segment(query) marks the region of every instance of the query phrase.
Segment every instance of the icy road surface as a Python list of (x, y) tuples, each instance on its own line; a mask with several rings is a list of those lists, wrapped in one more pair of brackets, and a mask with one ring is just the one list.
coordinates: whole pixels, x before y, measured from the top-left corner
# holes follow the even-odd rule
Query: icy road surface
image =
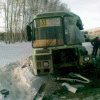
[(0, 67), (4, 65), (5, 64), (16, 61), (17, 60), (24, 59), (22, 58), (29, 57), (31, 54), (32, 56), (32, 49), (31, 42), (16, 43), (14, 44), (6, 44), (2, 42), (0, 42)]

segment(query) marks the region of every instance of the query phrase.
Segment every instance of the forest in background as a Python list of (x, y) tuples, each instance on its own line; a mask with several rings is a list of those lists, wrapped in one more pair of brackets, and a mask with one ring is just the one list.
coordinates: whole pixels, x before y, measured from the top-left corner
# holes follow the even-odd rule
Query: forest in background
[(5, 32), (3, 33), (1, 33), (0, 38), (1, 39), (6, 43), (14, 43), (20, 41), (20, 42), (27, 41), (27, 39), (26, 26), (33, 20), (33, 16), (39, 13), (51, 11), (70, 11), (70, 10), (67, 5), (68, 4), (61, 3), (61, 1), (59, 0), (7, 0), (4, 2), (0, 2), (0, 7), (1, 5), (0, 10), (2, 10), (4, 12), (5, 16), (4, 15), (5, 25)]

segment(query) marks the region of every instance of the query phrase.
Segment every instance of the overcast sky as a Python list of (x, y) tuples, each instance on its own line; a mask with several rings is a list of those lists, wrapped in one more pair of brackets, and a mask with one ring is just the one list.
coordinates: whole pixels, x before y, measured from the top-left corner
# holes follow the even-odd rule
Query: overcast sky
[(68, 4), (68, 8), (70, 8), (71, 12), (73, 12), (81, 17), (82, 21), (84, 25), (84, 30), (88, 29), (97, 28), (95, 27), (100, 27), (100, 0), (61, 0), (61, 2)]
[[(69, 7), (71, 11), (76, 14), (79, 15), (82, 20), (82, 21), (84, 25), (84, 30), (95, 28), (100, 27), (100, 0), (61, 0), (61, 2), (68, 4), (68, 9)], [(1, 26), (4, 27), (5, 26), (4, 23), (4, 19), (3, 21), (1, 14), (0, 16), (1, 20), (0, 21), (0, 32), (2, 30), (3, 32), (4, 28), (1, 28)]]

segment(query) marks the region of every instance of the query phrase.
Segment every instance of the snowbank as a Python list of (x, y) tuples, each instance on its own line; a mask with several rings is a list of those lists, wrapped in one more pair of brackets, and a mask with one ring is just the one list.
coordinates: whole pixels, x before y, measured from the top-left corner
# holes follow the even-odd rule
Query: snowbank
[(49, 81), (50, 79), (49, 77), (45, 76), (37, 77), (39, 76), (34, 76), (32, 73), (32, 63), (29, 61), (30, 57), (29, 57), (32, 53), (32, 47), (30, 42), (24, 43), (7, 44), (6, 44), (2, 42), (0, 42), (0, 90), (1, 91), (1, 90), (6, 89), (8, 92), (9, 90), (9, 95), (6, 95), (8, 96), (4, 98), (4, 95), (2, 95), (0, 91), (0, 96), (0, 100), (33, 100), (34, 97), (40, 87), (42, 83), (45, 83)]
[(31, 73), (32, 65), (31, 61), (28, 59), (31, 57), (27, 57), (25, 58), (20, 60), (6, 65), (0, 68), (0, 90), (5, 89), (7, 89), (9, 92), (9, 96), (8, 94), (6, 98), (4, 98), (4, 97), (1, 93), (0, 96), (0, 100), (33, 100), (33, 99), (36, 94), (42, 83), (46, 83), (50, 81), (51, 77), (52, 76), (48, 77), (50, 76), (35, 76)]
[[(35, 88), (33, 88), (31, 87), (32, 83), (32, 80), (33, 76), (31, 72), (30, 74), (28, 63), (29, 65), (28, 60), (28, 58), (24, 58), (26, 59), (23, 59), (19, 61), (12, 63), (9, 64), (1, 68), (0, 69), (0, 90), (5, 89), (9, 90), (9, 94), (6, 98), (2, 97), (4, 96), (0, 94), (0, 100), (33, 100), (33, 98), (36, 93)], [(27, 66), (23, 68), (22, 67), (23, 65)]]

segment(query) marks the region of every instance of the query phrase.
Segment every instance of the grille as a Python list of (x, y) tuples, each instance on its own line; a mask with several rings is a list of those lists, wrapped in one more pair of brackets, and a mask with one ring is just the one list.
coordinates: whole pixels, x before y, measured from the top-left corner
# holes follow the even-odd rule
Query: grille
[(36, 54), (45, 53), (50, 53), (50, 50), (46, 49), (47, 50), (38, 50), (37, 49)]
[(50, 55), (43, 55), (39, 56), (36, 56), (36, 60), (50, 60), (51, 59)]

